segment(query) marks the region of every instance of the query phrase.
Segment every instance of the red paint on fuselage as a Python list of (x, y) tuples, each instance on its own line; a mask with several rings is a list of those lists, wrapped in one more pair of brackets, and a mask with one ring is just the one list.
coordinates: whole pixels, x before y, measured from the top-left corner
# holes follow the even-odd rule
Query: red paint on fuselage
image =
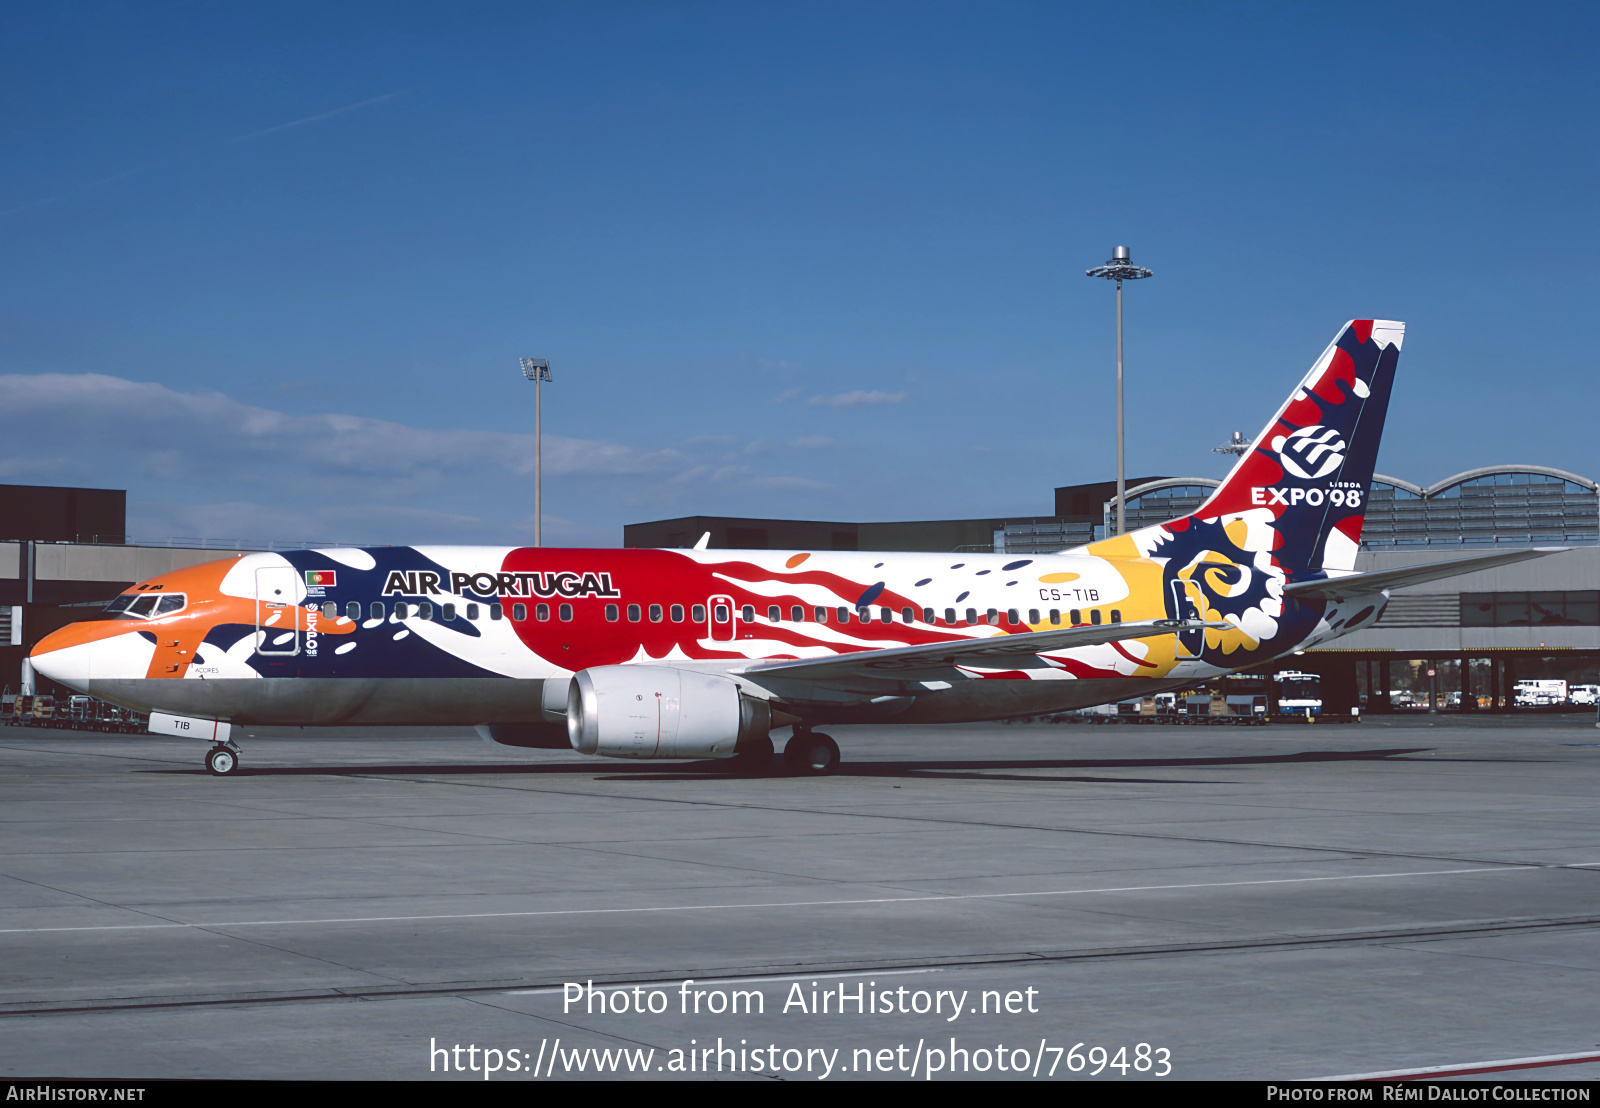
[[(891, 645), (930, 643), (970, 637), (921, 622), (922, 605), (887, 589), (870, 601), (875, 618), (884, 607), (895, 611), (896, 620), (863, 622), (856, 617), (856, 601), (875, 583), (854, 581), (829, 571), (775, 572), (741, 559), (706, 563), (671, 550), (569, 550), (518, 548), (504, 558), (503, 572), (551, 574), (576, 570), (608, 576), (616, 596), (501, 598), (504, 605), (526, 604), (528, 618), (513, 621), (518, 638), (535, 654), (565, 669), (575, 670), (634, 661), (642, 649), (650, 658), (663, 658), (676, 651), (693, 660), (740, 659), (748, 654), (715, 643), (709, 610), (699, 622), (693, 619), (694, 606), (709, 607), (713, 597), (731, 597), (735, 611), (734, 640), (759, 639), (794, 646), (794, 652), (766, 650), (763, 657), (793, 658), (820, 648), (845, 653)], [(848, 636), (850, 642), (811, 633), (822, 626)], [(901, 608), (913, 608), (919, 622), (908, 624), (898, 617)], [(746, 605), (754, 609), (754, 622), (736, 615)], [(548, 619), (535, 619), (538, 604), (548, 605)], [(826, 608), (827, 623), (816, 623), (814, 609)], [(778, 623), (767, 620), (769, 607), (781, 610)], [(805, 598), (782, 585), (807, 586)], [(839, 608), (849, 609), (849, 623), (838, 622)], [(804, 620), (792, 621), (792, 608), (802, 607)], [(639, 606), (640, 619), (627, 618), (631, 605)], [(817, 603), (818, 588), (831, 597), (826, 604)], [(650, 619), (652, 605), (660, 606), (660, 621)], [(681, 621), (671, 619), (674, 605), (683, 609)], [(615, 606), (617, 619), (607, 619), (607, 606)], [(570, 620), (560, 619), (563, 604), (570, 609)]]

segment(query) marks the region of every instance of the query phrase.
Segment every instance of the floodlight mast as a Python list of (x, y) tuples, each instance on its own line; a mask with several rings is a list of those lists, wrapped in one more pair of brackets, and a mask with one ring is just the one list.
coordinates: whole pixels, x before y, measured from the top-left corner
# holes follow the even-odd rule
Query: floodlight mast
[(1129, 248), (1119, 245), (1114, 248), (1113, 257), (1106, 264), (1085, 271), (1088, 276), (1116, 281), (1116, 319), (1117, 341), (1116, 366), (1116, 415), (1117, 433), (1116, 464), (1117, 506), (1116, 531), (1118, 535), (1125, 533), (1124, 399), (1122, 302), (1122, 280), (1136, 280), (1153, 276), (1152, 270), (1132, 265)]
[(522, 372), (525, 378), (535, 383), (536, 396), (535, 473), (535, 527), (534, 544), (536, 548), (542, 546), (542, 402), (541, 389), (542, 383), (553, 381), (547, 359), (523, 357), (521, 361)]

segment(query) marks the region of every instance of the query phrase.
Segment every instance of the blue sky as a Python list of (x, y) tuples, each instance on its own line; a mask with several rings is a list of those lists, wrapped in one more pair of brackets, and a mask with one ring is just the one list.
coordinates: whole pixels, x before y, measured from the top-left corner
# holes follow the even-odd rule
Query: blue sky
[(1425, 484), (1474, 465), (1532, 461), (1595, 476), (1596, 14), (1592, 5), (810, 3), (333, 4), (13, 4), (0, 18), (0, 416), (0, 481), (127, 487), (134, 534), (294, 540), (519, 542), (531, 538), (531, 394), (516, 357), (547, 355), (557, 378), (546, 394), (546, 542), (616, 546), (624, 522), (695, 513), (866, 520), (1049, 514), (1054, 485), (1109, 478), (1113, 461), (1111, 288), (1082, 274), (1124, 242), (1157, 276), (1128, 290), (1129, 471), (1220, 476), (1227, 459), (1209, 451), (1235, 429), (1253, 435), (1347, 317), (1387, 316), (1410, 324), (1379, 470)]

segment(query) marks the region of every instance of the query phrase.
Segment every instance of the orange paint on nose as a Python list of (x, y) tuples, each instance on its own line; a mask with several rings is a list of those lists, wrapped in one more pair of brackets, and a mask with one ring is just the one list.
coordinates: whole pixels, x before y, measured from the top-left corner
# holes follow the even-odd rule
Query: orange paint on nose
[(220, 583), (238, 559), (228, 559), (180, 569), (148, 579), (129, 591), (160, 594), (184, 593), (189, 601), (181, 612), (150, 620), (110, 619), (70, 624), (45, 636), (29, 654), (34, 657), (143, 630), (156, 634), (158, 644), (147, 677), (181, 677), (199, 644), (211, 628), (221, 623), (253, 623), (254, 601), (220, 594)]
[(126, 633), (131, 629), (125, 621), (101, 621), (99, 622), (75, 623), (51, 632), (38, 642), (30, 652), (30, 659), (55, 651), (99, 641)]

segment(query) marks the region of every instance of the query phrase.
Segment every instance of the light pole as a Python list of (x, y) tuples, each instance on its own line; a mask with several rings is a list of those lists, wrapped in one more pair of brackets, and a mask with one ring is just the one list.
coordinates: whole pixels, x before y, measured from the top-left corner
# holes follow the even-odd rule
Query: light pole
[(525, 357), (520, 360), (524, 377), (536, 384), (536, 427), (535, 482), (535, 547), (542, 546), (542, 402), (541, 389), (542, 383), (553, 381), (547, 359)]
[(1136, 280), (1153, 276), (1152, 270), (1132, 265), (1130, 252), (1127, 247), (1119, 245), (1114, 248), (1113, 257), (1106, 264), (1087, 270), (1087, 275), (1116, 281), (1116, 323), (1117, 331), (1116, 386), (1117, 458), (1116, 464), (1117, 506), (1116, 534), (1125, 533), (1125, 502), (1123, 363), (1122, 293), (1122, 280)]

